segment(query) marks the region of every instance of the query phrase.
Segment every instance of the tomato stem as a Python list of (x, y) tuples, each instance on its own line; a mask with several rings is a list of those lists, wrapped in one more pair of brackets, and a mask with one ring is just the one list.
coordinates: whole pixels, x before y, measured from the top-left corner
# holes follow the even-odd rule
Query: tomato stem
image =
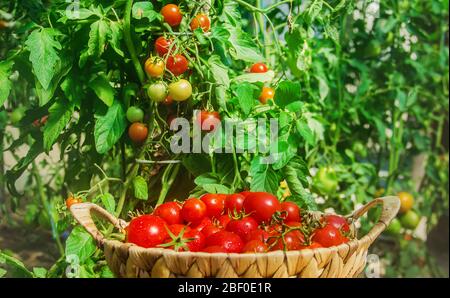
[(126, 44), (139, 80), (143, 84), (145, 80), (145, 75), (142, 68), (141, 64), (139, 61), (133, 41), (131, 35), (131, 14), (132, 10), (133, 0), (127, 0), (125, 10), (123, 26), (125, 44)]

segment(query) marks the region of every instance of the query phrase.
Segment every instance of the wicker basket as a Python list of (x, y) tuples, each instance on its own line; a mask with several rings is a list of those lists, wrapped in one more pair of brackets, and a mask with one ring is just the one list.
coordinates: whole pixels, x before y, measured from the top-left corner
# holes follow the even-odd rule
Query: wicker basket
[(379, 220), (366, 236), (338, 246), (327, 248), (308, 249), (297, 251), (279, 251), (251, 254), (187, 252), (175, 252), (167, 249), (151, 248), (144, 248), (128, 243), (106, 239), (98, 230), (91, 217), (92, 212), (112, 223), (115, 227), (122, 230), (128, 224), (124, 221), (116, 218), (101, 207), (91, 203), (84, 203), (73, 205), (71, 211), (76, 220), (91, 234), (103, 250), (108, 264), (113, 273), (118, 277), (217, 277), (228, 278), (237, 277), (254, 278), (258, 277), (269, 278), (302, 277), (316, 278), (333, 277), (355, 277), (361, 273), (365, 267), (368, 248), (396, 215), (399, 209), (400, 203), (399, 198), (392, 197), (377, 198), (347, 217), (355, 221), (371, 208), (379, 204), (384, 206)]

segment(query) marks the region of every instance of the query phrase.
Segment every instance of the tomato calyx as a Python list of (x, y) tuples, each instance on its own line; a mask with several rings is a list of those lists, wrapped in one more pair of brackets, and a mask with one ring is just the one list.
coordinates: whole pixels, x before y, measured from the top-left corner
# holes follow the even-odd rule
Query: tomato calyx
[(163, 248), (171, 248), (176, 251), (180, 251), (180, 249), (183, 251), (189, 251), (189, 248), (187, 244), (195, 240), (195, 238), (194, 237), (188, 238), (184, 238), (184, 235), (187, 231), (187, 227), (185, 226), (182, 228), (178, 235), (176, 235), (171, 231), (167, 225), (165, 227), (169, 236), (170, 241), (162, 244), (158, 245), (158, 247)]

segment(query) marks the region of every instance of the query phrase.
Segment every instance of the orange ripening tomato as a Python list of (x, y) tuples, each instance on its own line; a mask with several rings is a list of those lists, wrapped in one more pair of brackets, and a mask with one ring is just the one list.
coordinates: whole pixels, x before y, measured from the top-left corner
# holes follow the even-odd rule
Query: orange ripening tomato
[(69, 197), (66, 201), (65, 204), (66, 202), (67, 209), (70, 209), (71, 206), (75, 204), (81, 203), (84, 201), (80, 198)]
[(147, 138), (148, 134), (148, 129), (145, 125), (145, 124), (138, 122), (134, 122), (129, 128), (128, 133), (131, 140), (135, 143), (140, 143), (144, 142)]
[(145, 71), (149, 76), (154, 78), (159, 77), (161, 77), (164, 73), (165, 68), (165, 64), (163, 60), (158, 58), (151, 57), (146, 60), (145, 65)]
[(259, 98), (259, 99), (262, 104), (266, 104), (270, 99), (274, 99), (275, 94), (275, 90), (273, 88), (267, 87), (263, 87), (261, 94)]
[(210, 29), (210, 21), (209, 17), (205, 14), (199, 13), (201, 14), (196, 15), (191, 22), (190, 27), (192, 31), (196, 30), (196, 29), (200, 28), (204, 31), (202, 32), (208, 32)]

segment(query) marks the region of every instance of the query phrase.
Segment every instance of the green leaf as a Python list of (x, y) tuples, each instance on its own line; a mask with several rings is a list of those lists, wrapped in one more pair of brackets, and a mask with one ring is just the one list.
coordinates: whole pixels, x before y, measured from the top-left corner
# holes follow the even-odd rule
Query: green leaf
[(232, 190), (224, 185), (220, 184), (203, 184), (202, 186), (204, 190), (208, 193), (223, 194), (231, 194), (232, 192)]
[(246, 82), (253, 83), (260, 82), (265, 83), (273, 81), (273, 80), (275, 76), (275, 72), (271, 70), (268, 71), (264, 73), (249, 73), (243, 74), (238, 76), (233, 79), (233, 82), (237, 83), (241, 83)]
[(313, 145), (315, 144), (315, 137), (312, 131), (305, 120), (303, 118), (296, 121), (296, 126), (297, 130), (299, 133), (304, 139), (308, 144)]
[(116, 204), (114, 197), (109, 193), (103, 193), (105, 194), (100, 194), (98, 197), (101, 201), (103, 205), (108, 212), (113, 213), (115, 212)]
[(239, 85), (238, 86), (235, 92), (238, 99), (239, 104), (241, 108), (241, 109), (245, 115), (248, 115), (252, 109), (256, 104), (256, 101), (254, 97), (254, 91), (256, 90), (256, 86), (252, 85), (248, 83), (243, 83)]
[(199, 176), (195, 178), (194, 183), (197, 185), (201, 186), (205, 184), (219, 184), (220, 182), (220, 178), (215, 175), (211, 173), (206, 173), (204, 174)]
[(11, 74), (11, 70), (14, 63), (13, 61), (1, 61), (0, 64), (0, 107), (2, 106), (9, 96), (12, 86), (12, 82), (8, 79)]
[(213, 55), (209, 58), (208, 63), (215, 82), (220, 85), (225, 86), (223, 87), (229, 88), (230, 84), (230, 81), (228, 73), (228, 68), (221, 62), (220, 57), (216, 55)]
[(115, 95), (115, 90), (111, 85), (108, 79), (105, 74), (101, 74), (97, 76), (89, 83), (89, 87), (93, 89), (97, 96), (109, 107), (113, 104)]
[(39, 278), (46, 278), (47, 273), (47, 269), (46, 269), (42, 267), (37, 267), (33, 268), (33, 271), (34, 277)]
[(322, 9), (323, 4), (322, 0), (314, 0), (316, 1), (312, 1), (311, 5), (307, 8), (307, 13), (308, 19), (310, 23), (314, 22), (314, 21), (319, 15)]
[(299, 157), (295, 157), (286, 165), (283, 171), (285, 178), (292, 195), (291, 200), (295, 201), (298, 204), (303, 208), (311, 210), (317, 210), (317, 206), (311, 194), (306, 191), (304, 187), (308, 185), (308, 182), (306, 178), (309, 174), (306, 163)]
[(133, 184), (134, 194), (135, 198), (142, 200), (148, 200), (148, 187), (147, 183), (144, 178), (140, 176), (136, 176), (133, 180)]
[(275, 97), (275, 103), (281, 107), (284, 108), (284, 107), (297, 101), (300, 101), (301, 97), (300, 95), (301, 87), (300, 83), (298, 82), (282, 81), (278, 86), (276, 90)]
[(307, 124), (311, 131), (314, 133), (316, 141), (325, 139), (324, 138), (324, 128), (321, 122), (315, 118), (313, 117), (315, 116), (310, 113), (306, 113), (302, 116), (304, 116), (307, 122)]
[(124, 53), (121, 47), (120, 41), (121, 41), (123, 37), (122, 32), (122, 27), (119, 22), (110, 22), (110, 36), (109, 34), (110, 40), (110, 45), (119, 56), (124, 57)]
[(125, 112), (120, 102), (116, 100), (108, 110), (104, 116), (99, 117), (96, 121), (94, 131), (95, 145), (98, 153), (103, 154), (109, 151), (116, 143), (121, 137), (126, 128), (127, 123), (126, 120)]
[(93, 255), (96, 250), (95, 242), (91, 235), (81, 226), (76, 226), (72, 231), (66, 241), (65, 253), (66, 257), (73, 255), (75, 255), (78, 257), (80, 264), (84, 263), (89, 257)]
[(111, 36), (110, 32), (110, 24), (103, 20), (99, 20), (91, 24), (90, 28), (88, 46), (81, 54), (79, 63), (80, 67), (84, 67), (88, 57), (98, 58), (102, 55), (104, 51), (106, 46), (106, 42), (107, 38)]
[(319, 92), (320, 100), (322, 101), (328, 96), (329, 92), (329, 87), (327, 82), (325, 78), (321, 76), (316, 76), (317, 81), (318, 79), (319, 85)]
[(73, 103), (75, 107), (80, 108), (81, 103), (81, 99), (85, 97), (85, 92), (84, 92), (82, 83), (79, 79), (76, 73), (72, 72), (66, 76), (64, 80), (61, 84), (60, 86), (63, 91), (65, 96)]
[[(4, 264), (9, 267), (8, 268), (9, 271), (12, 276), (12, 277), (16, 277), (27, 278), (33, 277), (33, 275), (25, 266), (21, 261), (7, 254), (3, 253), (0, 250), (0, 264)], [(0, 275), (5, 274), (4, 270), (2, 274), (0, 271)]]
[(48, 88), (46, 90), (39, 81), (36, 81), (36, 93), (39, 99), (39, 106), (43, 106), (47, 104), (53, 96), (59, 86), (60, 81), (71, 71), (72, 67), (72, 62), (69, 56), (61, 56), (61, 61), (57, 64), (56, 68), (56, 73), (53, 78)]
[(88, 18), (95, 14), (94, 12), (88, 9), (84, 8), (79, 8), (79, 7), (76, 9), (67, 9), (65, 15), (69, 20), (83, 20)]
[(73, 104), (61, 99), (50, 107), (48, 120), (44, 128), (44, 149), (48, 152), (61, 134), (64, 129), (70, 121), (74, 108)]
[(139, 20), (143, 18), (147, 18), (150, 22), (158, 18), (159, 12), (158, 14), (155, 10), (154, 12), (153, 6), (151, 2), (137, 2), (133, 4), (132, 11), (132, 17)]
[(269, 164), (263, 164), (260, 156), (256, 156), (252, 161), (249, 174), (252, 178), (250, 186), (251, 191), (262, 191), (274, 194), (277, 192), (279, 184), (279, 178), (276, 172), (272, 168)]
[(6, 275), (7, 271), (1, 268), (0, 269), (0, 278), (1, 278)]
[(58, 63), (60, 63), (60, 59), (58, 55), (58, 50), (61, 50), (62, 47), (60, 43), (54, 39), (59, 33), (55, 30), (50, 28), (36, 29), (31, 33), (25, 43), (30, 52), (30, 61), (32, 62), (33, 70), (38, 80), (44, 89), (48, 89), (53, 78), (58, 68)]
[(183, 156), (182, 162), (184, 166), (190, 173), (196, 177), (208, 172), (211, 171), (211, 165), (210, 160), (206, 154), (187, 154)]
[(227, 24), (228, 25), (224, 27), (228, 30), (230, 34), (229, 42), (234, 51), (230, 53), (234, 58), (238, 60), (242, 60), (248, 62), (259, 62), (264, 61), (264, 57), (262, 56), (255, 43), (249, 35), (240, 28), (231, 26)]

